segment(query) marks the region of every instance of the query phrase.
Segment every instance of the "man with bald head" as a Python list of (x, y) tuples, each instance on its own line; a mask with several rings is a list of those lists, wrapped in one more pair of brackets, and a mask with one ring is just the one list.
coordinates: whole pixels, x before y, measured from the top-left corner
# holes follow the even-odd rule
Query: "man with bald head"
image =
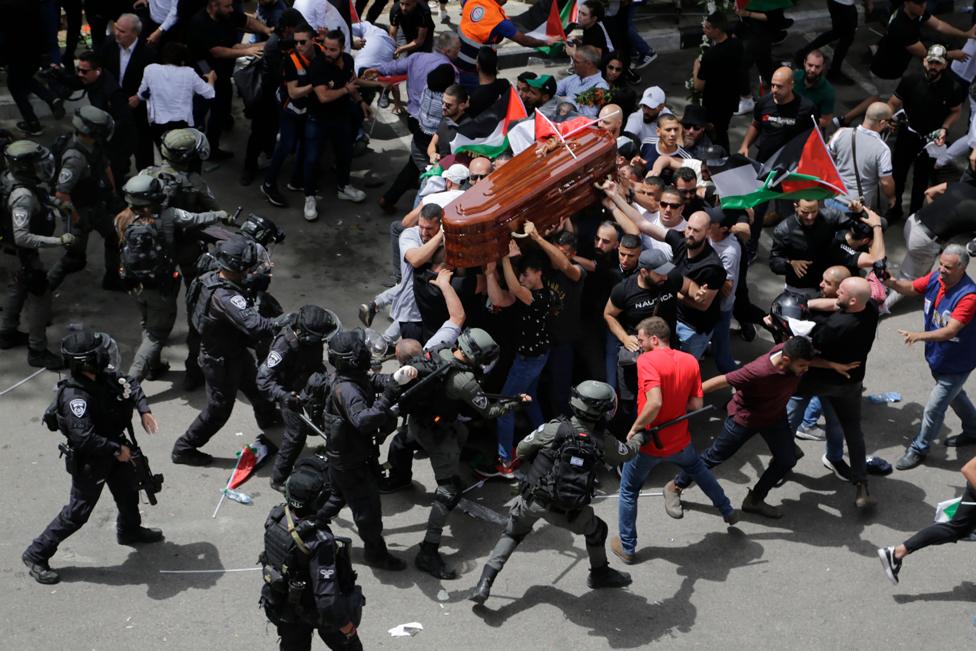
[(479, 182), (487, 176), (493, 170), (491, 160), (482, 156), (473, 159), (468, 166), (469, 175), (468, 177), (469, 187)]
[(616, 104), (606, 104), (600, 111), (598, 115), (599, 120), (597, 124), (597, 128), (608, 132), (616, 138), (620, 138), (623, 121), (622, 116), (622, 110), (620, 106)]
[(868, 282), (863, 278), (854, 276), (843, 280), (838, 287), (836, 299), (829, 307), (833, 310), (826, 319), (821, 319), (811, 334), (814, 347), (820, 353), (796, 391), (798, 396), (819, 396), (825, 410), (833, 413), (840, 425), (848, 448), (849, 465), (843, 460), (843, 446), (837, 441), (831, 441), (831, 430), (828, 429), (827, 453), (822, 459), (823, 464), (839, 477), (853, 483), (856, 489), (855, 504), (861, 510), (874, 504), (867, 487), (865, 446), (861, 422), (861, 393), (867, 358), (874, 341), (879, 317), (877, 308), (870, 299), (871, 291)]
[[(892, 113), (891, 107), (885, 102), (878, 101), (869, 105), (862, 124), (853, 128), (847, 127), (837, 130), (827, 145), (847, 190), (849, 199), (862, 198), (864, 205), (877, 211), (884, 212), (895, 203), (895, 187), (892, 175), (892, 158), (890, 149), (882, 136), (890, 130)], [(855, 172), (855, 159), (857, 167)], [(856, 146), (856, 158), (854, 152)]]
[[(815, 122), (819, 115), (815, 106), (810, 100), (795, 93), (793, 71), (787, 67), (780, 67), (771, 76), (770, 91), (756, 102), (753, 119), (739, 149), (740, 154), (749, 156), (750, 147), (755, 144), (758, 150), (753, 158), (762, 163), (767, 161), (773, 154), (794, 137), (815, 126)], [(750, 257), (756, 252), (769, 203), (763, 203), (756, 206), (748, 252)], [(776, 211), (782, 214), (788, 214), (788, 207), (782, 207)]]

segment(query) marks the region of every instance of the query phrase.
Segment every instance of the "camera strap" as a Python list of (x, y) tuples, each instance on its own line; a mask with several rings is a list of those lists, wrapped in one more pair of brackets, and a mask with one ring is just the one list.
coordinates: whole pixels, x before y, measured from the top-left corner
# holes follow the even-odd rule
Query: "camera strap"
[(857, 127), (855, 126), (851, 128), (851, 145), (852, 159), (856, 183), (858, 195), (859, 197), (864, 198), (861, 179), (859, 172), (856, 154), (856, 143)]

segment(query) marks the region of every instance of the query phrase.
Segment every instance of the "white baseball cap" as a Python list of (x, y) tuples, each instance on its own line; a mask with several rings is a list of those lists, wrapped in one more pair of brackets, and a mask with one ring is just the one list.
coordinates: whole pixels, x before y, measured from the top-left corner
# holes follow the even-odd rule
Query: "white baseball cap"
[(658, 107), (664, 104), (666, 100), (666, 96), (663, 90), (658, 86), (653, 86), (646, 89), (641, 97), (640, 104), (653, 109)]
[(454, 163), (443, 173), (443, 177), (456, 184), (461, 184), (469, 178), (469, 170), (464, 164)]

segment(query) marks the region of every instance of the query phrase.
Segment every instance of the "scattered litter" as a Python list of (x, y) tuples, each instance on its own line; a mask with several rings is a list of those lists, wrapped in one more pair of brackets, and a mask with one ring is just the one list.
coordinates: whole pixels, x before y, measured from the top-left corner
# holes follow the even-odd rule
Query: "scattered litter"
[(423, 630), (422, 624), (418, 622), (409, 622), (411, 623), (402, 624), (388, 630), (389, 634), (393, 637), (411, 637)]
[(236, 431), (235, 436), (241, 437), (239, 436), (243, 436), (243, 432), (237, 432)]
[(867, 396), (868, 402), (872, 404), (881, 404), (898, 402), (902, 400), (902, 395), (897, 392), (885, 392), (881, 393), (873, 394)]
[(437, 600), (443, 602), (448, 601), (450, 597), (448, 592), (442, 588), (436, 595)]

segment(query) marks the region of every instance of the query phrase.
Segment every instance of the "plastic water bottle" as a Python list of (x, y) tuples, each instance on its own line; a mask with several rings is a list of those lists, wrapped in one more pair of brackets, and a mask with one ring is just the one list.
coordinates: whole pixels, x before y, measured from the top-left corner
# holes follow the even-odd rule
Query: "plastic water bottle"
[(867, 400), (872, 404), (881, 404), (898, 402), (902, 400), (902, 395), (897, 392), (885, 392), (881, 393), (873, 394), (867, 396)]
[(253, 499), (248, 495), (242, 492), (237, 491), (229, 489), (225, 489), (225, 494), (227, 498), (234, 501), (242, 504), (249, 505), (253, 504)]

